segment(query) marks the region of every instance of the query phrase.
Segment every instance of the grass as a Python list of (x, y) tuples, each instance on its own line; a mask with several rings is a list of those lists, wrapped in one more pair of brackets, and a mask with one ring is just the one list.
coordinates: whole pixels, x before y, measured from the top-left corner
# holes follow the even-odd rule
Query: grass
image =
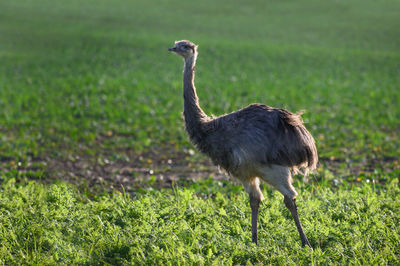
[[(296, 264), (397, 264), (399, 260), (399, 205), (398, 201), (400, 92), (400, 37), (399, 3), (395, 1), (284, 1), (220, 2), (136, 1), (24, 1), (4, 1), (0, 3), (0, 167), (1, 186), (0, 219), (0, 261), (4, 264), (89, 264), (98, 263), (243, 264), (247, 263)], [(300, 248), (298, 236), (279, 195), (265, 187), (266, 200), (261, 211), (260, 246), (250, 244), (248, 199), (240, 187), (225, 180), (192, 180), (188, 176), (216, 177), (216, 173), (203, 156), (193, 152), (183, 129), (181, 83), (182, 62), (166, 51), (177, 39), (189, 39), (200, 45), (196, 79), (200, 102), (208, 114), (222, 114), (258, 102), (295, 111), (306, 110), (303, 119), (316, 140), (320, 156), (319, 170), (307, 180), (296, 179), (296, 187), (300, 193), (299, 208), (305, 229), (315, 249), (314, 254)], [(159, 189), (171, 186), (172, 176), (177, 178), (178, 189)]]
[(50, 187), (31, 182), (23, 186), (17, 186), (14, 179), (4, 185), (0, 200), (3, 212), (1, 219), (1, 244), (0, 255), (4, 264), (105, 264), (268, 264), (397, 264), (399, 254), (399, 231), (396, 225), (400, 222), (398, 214), (400, 190), (397, 178), (386, 186), (385, 192), (367, 184), (334, 191), (326, 187), (322, 188), (311, 187), (301, 197), (300, 210), (309, 239), (315, 248), (314, 253), (300, 246), (299, 238), (289, 212), (284, 209), (281, 194), (268, 191), (268, 200), (262, 205), (260, 215), (260, 241), (258, 247), (251, 243), (248, 198), (245, 192), (224, 191), (225, 184), (219, 185), (211, 180), (202, 185), (212, 185), (216, 188), (213, 197), (204, 198), (191, 187), (169, 191), (157, 191), (142, 193), (133, 198), (126, 194), (116, 192), (112, 195), (94, 200), (89, 199), (64, 183), (51, 185)]

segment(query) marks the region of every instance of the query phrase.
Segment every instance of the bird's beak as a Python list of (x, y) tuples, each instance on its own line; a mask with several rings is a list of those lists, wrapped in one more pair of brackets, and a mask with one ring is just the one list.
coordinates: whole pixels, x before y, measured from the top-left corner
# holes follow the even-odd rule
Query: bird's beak
[(172, 51), (175, 52), (176, 51), (176, 47), (172, 47), (174, 48), (168, 48), (168, 51)]

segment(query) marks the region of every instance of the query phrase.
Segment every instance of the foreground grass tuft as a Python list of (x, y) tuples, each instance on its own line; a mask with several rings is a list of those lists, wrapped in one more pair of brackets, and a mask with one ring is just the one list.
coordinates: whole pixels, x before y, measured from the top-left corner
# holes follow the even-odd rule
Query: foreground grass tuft
[[(302, 191), (299, 201), (299, 211), (311, 243), (314, 247), (314, 252), (301, 247), (298, 235), (289, 213), (284, 207), (281, 194), (267, 190), (268, 197), (261, 207), (260, 220), (260, 242), (258, 247), (251, 243), (250, 210), (246, 193), (215, 191), (210, 198), (197, 194), (191, 187), (187, 188), (144, 193), (134, 197), (118, 192), (92, 200), (79, 193), (73, 186), (63, 183), (47, 186), (32, 182), (25, 185), (17, 185), (13, 179), (4, 184), (0, 199), (1, 211), (0, 222), (0, 262), (7, 264), (37, 264), (69, 263), (90, 264), (101, 263), (122, 264), (126, 263), (141, 264), (196, 264), (211, 263), (244, 264), (249, 263), (297, 264), (324, 263), (387, 264), (397, 264), (399, 259), (399, 208), (400, 189), (397, 178), (383, 190), (378, 190), (367, 184), (350, 189), (342, 187), (335, 191), (325, 188), (316, 189), (312, 192)], [(218, 187), (217, 182), (210, 185)]]

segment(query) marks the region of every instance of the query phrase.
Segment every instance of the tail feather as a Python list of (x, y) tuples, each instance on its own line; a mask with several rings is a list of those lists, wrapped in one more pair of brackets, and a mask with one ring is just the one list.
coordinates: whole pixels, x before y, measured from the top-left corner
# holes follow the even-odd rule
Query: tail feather
[(318, 161), (318, 155), (314, 139), (304, 125), (301, 116), (298, 114), (294, 114), (280, 108), (280, 122), (279, 126), (284, 133), (281, 137), (281, 142), (285, 149), (280, 149), (280, 155), (295, 172), (304, 171), (305, 174), (315, 169)]

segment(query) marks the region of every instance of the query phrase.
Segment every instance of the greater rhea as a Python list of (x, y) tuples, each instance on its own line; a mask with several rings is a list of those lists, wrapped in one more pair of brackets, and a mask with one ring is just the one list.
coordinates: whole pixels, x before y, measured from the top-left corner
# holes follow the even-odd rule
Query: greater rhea
[(307, 245), (312, 248), (305, 234), (299, 219), (295, 199), (297, 193), (292, 185), (292, 175), (302, 170), (306, 174), (310, 171), (315, 169), (318, 159), (317, 151), (313, 137), (304, 126), (300, 115), (281, 109), (259, 104), (253, 104), (240, 110), (211, 119), (200, 107), (194, 84), (194, 76), (198, 45), (186, 40), (175, 41), (174, 47), (167, 49), (184, 58), (183, 84), (184, 112), (185, 127), (190, 139), (200, 152), (210, 157), (213, 162), (224, 169), (232, 176), (241, 181), (250, 197), (252, 232), (252, 242), (257, 243), (257, 224), (259, 207), (260, 203), (264, 198), (259, 186), (261, 178), (284, 195), (284, 205), (289, 209), (297, 227), (303, 246)]

